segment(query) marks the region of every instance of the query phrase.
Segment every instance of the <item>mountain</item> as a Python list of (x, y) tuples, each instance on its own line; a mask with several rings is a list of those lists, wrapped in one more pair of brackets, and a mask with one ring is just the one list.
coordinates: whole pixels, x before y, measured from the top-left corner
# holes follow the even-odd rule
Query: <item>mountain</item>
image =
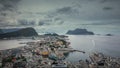
[[(3, 33), (7, 33), (17, 31), (23, 28), (11, 28), (9, 29), (1, 29)], [(0, 32), (0, 34), (1, 34), (1, 33)]]
[(90, 31), (87, 31), (87, 29), (82, 29), (78, 28), (74, 30), (70, 30), (65, 34), (74, 35), (94, 35), (94, 33)]
[[(0, 37), (1, 39), (4, 38), (17, 37), (25, 37), (34, 36), (38, 36), (38, 34), (35, 30), (34, 28), (30, 27), (26, 28), (23, 28), (16, 30), (4, 33), (0, 34)], [(17, 29), (17, 28), (16, 27), (16, 29)]]

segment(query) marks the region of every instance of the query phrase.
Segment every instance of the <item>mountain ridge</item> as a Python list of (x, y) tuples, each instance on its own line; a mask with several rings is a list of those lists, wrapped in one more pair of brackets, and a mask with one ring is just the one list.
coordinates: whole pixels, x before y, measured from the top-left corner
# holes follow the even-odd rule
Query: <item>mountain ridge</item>
[(11, 32), (4, 33), (0, 34), (0, 37), (1, 39), (4, 38), (17, 37), (23, 37), (21, 36), (25, 37), (34, 36), (38, 36), (38, 34), (35, 30), (35, 29), (31, 27), (26, 27), (28, 28), (22, 28), (18, 30)]

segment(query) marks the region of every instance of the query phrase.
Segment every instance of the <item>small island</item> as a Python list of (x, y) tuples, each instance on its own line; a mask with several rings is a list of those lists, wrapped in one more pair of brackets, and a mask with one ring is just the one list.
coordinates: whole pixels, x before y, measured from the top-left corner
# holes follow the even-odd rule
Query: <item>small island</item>
[(82, 29), (78, 28), (74, 30), (70, 30), (65, 34), (74, 35), (94, 35), (94, 33), (90, 31), (87, 31), (87, 29)]
[(111, 34), (106, 34), (106, 36), (114, 36)]

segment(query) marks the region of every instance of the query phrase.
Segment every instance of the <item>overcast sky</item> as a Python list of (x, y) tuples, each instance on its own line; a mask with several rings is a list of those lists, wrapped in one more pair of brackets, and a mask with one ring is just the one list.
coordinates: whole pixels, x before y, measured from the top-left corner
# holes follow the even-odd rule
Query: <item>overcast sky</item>
[[(118, 32), (120, 28), (119, 29), (120, 21), (120, 0), (0, 0), (0, 27), (4, 27), (2, 26), (9, 27), (9, 26), (12, 27), (30, 26), (34, 27), (37, 29), (43, 29), (40, 31), (46, 31), (50, 30), (54, 32), (56, 31), (59, 32), (64, 32), (70, 29), (81, 28), (88, 28), (91, 30), (93, 30), (99, 33), (99, 32), (104, 31), (108, 31), (108, 33), (113, 32)], [(107, 30), (108, 29), (110, 30)]]

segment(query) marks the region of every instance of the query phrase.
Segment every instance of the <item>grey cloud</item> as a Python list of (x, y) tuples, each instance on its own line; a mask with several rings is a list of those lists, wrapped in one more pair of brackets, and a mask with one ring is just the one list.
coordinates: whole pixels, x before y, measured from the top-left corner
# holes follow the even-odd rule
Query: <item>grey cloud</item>
[(87, 0), (93, 2), (93, 1), (97, 1), (101, 3), (104, 3), (108, 1), (106, 0)]
[(38, 24), (39, 26), (43, 26), (45, 23), (42, 21), (41, 20)]
[(38, 23), (39, 26), (50, 25), (52, 21), (50, 20), (40, 20)]
[(56, 13), (63, 14), (75, 14), (80, 12), (76, 9), (72, 7), (68, 6), (69, 7), (65, 7), (58, 9), (57, 9)]
[[(120, 18), (120, 14), (118, 12), (120, 11), (118, 7), (116, 7), (120, 5), (116, 4), (120, 2), (120, 0), (91, 0), (90, 4), (89, 2), (88, 4), (86, 3), (90, 1), (88, 0), (83, 1), (85, 0), (78, 0), (80, 1), (76, 3), (75, 1), (72, 5), (71, 5), (56, 9), (57, 10), (53, 10), (53, 14), (52, 12), (48, 14), (48, 17), (53, 18), (60, 17), (58, 18), (63, 18), (65, 20), (70, 20), (68, 19), (77, 20), (75, 19), (84, 20), (88, 20), (92, 21), (97, 20), (105, 20), (118, 19)], [(104, 4), (100, 4), (100, 1), (104, 1)], [(83, 7), (79, 8), (81, 7), (77, 7), (81, 5)], [(73, 4), (75, 5), (79, 5), (77, 6), (73, 6)], [(92, 2), (93, 1), (95, 2)], [(117, 1), (119, 2), (116, 2)]]
[(65, 22), (62, 20), (62, 18), (57, 17), (53, 19), (55, 20), (52, 22), (54, 22), (59, 25), (61, 25)]
[(57, 17), (52, 17), (50, 18), (45, 18), (45, 20), (40, 20), (38, 23), (39, 26), (50, 25), (62, 25), (64, 22), (61, 18)]
[(93, 1), (98, 1), (100, 3), (104, 3), (109, 2), (120, 1), (118, 0), (87, 0), (92, 2)]
[(59, 23), (60, 24), (64, 24), (65, 22), (66, 21), (62, 18), (58, 17), (56, 17), (54, 21)]
[(0, 4), (2, 7), (1, 6), (0, 11), (14, 11), (17, 7), (18, 3), (22, 0), (0, 0)]
[(36, 24), (36, 22), (34, 21), (28, 21), (24, 19), (22, 20), (18, 20), (18, 24), (21, 25), (27, 26), (31, 25), (32, 26)]
[(58, 24), (60, 25), (64, 24), (64, 21), (61, 20)]
[[(34, 10), (34, 9), (30, 11), (25, 11), (21, 10), (17, 12), (19, 15), (18, 19), (27, 19), (28, 20), (19, 21), (18, 22), (19, 25), (34, 25), (34, 23), (32, 22), (36, 22), (36, 21), (28, 21), (29, 18), (29, 20), (34, 19), (34, 20), (36, 19), (37, 21), (39, 26), (48, 25), (59, 25), (69, 22), (70, 24), (73, 20), (74, 23), (78, 22), (76, 20), (80, 21), (83, 20), (91, 20), (89, 21), (99, 20), (114, 19), (118, 19), (120, 18), (119, 13), (116, 12), (119, 12), (119, 9), (116, 9), (116, 6), (120, 6), (119, 5), (115, 3), (117, 2), (113, 3), (111, 2), (115, 1), (119, 1), (117, 0), (75, 0), (77, 1), (70, 0), (70, 2), (68, 2), (72, 4), (69, 4), (68, 4), (56, 7), (53, 6), (52, 9), (50, 8), (48, 8), (52, 10), (50, 10), (46, 12), (42, 12), (44, 13)], [(8, 13), (6, 12), (1, 12), (2, 11), (3, 11), (1, 8), (5, 8), (4, 9), (4, 11), (7, 11), (11, 12), (15, 10), (16, 12), (15, 8), (16, 10), (17, 4), (22, 0), (0, 0), (0, 9), (1, 9), (0, 13), (1, 13), (2, 17), (4, 17), (8, 15)], [(99, 24), (93, 23), (93, 25), (101, 25), (103, 24)], [(46, 0), (44, 4), (48, 3), (47, 5), (49, 6), (49, 4), (50, 3), (46, 2)], [(29, 5), (29, 7), (34, 7), (33, 5)], [(29, 3), (29, 0), (25, 1)], [(3, 19), (3, 18), (0, 18), (0, 20)], [(101, 3), (99, 2), (103, 2), (103, 4)], [(2, 4), (6, 3), (5, 4), (5, 5)], [(9, 21), (11, 21), (10, 19)], [(25, 8), (26, 10), (26, 7)], [(105, 10), (107, 11), (104, 11)], [(112, 11), (109, 11), (110, 10)]]
[(108, 1), (106, 0), (101, 0), (100, 3), (104, 3)]
[(29, 25), (36, 25), (36, 22), (34, 21), (29, 21)]
[(61, 18), (54, 18), (54, 22), (55, 21), (61, 20)]
[(56, 13), (47, 13), (49, 14), (45, 17), (48, 18), (52, 18), (56, 16)]
[[(70, 17), (79, 15), (79, 10), (77, 6), (77, 8), (74, 6), (64, 6), (66, 7), (59, 8), (55, 10), (53, 10), (53, 11), (48, 13), (46, 17), (47, 18), (51, 18), (53, 20), (51, 22), (56, 24), (60, 24), (59, 25), (64, 23), (64, 20), (67, 16)], [(63, 20), (63, 18), (64, 18), (64, 19)]]
[(18, 20), (18, 23), (21, 25), (27, 25), (27, 20)]
[(0, 12), (0, 15), (5, 16), (7, 16), (7, 13), (2, 12), (1, 14)]
[[(13, 16), (13, 19), (15, 15), (18, 7), (18, 3), (22, 0), (0, 0), (0, 20), (2, 20), (0, 23), (1, 25), (10, 25), (12, 24), (8, 21), (8, 17), (10, 19), (11, 17), (11, 20)], [(8, 24), (8, 22), (9, 22), (9, 23)], [(5, 24), (3, 24), (3, 23), (4, 23)], [(13, 23), (13, 25), (14, 25), (14, 24)]]
[(86, 24), (80, 24), (83, 25), (120, 25), (120, 20), (111, 20), (107, 21), (97, 21), (92, 23)]

